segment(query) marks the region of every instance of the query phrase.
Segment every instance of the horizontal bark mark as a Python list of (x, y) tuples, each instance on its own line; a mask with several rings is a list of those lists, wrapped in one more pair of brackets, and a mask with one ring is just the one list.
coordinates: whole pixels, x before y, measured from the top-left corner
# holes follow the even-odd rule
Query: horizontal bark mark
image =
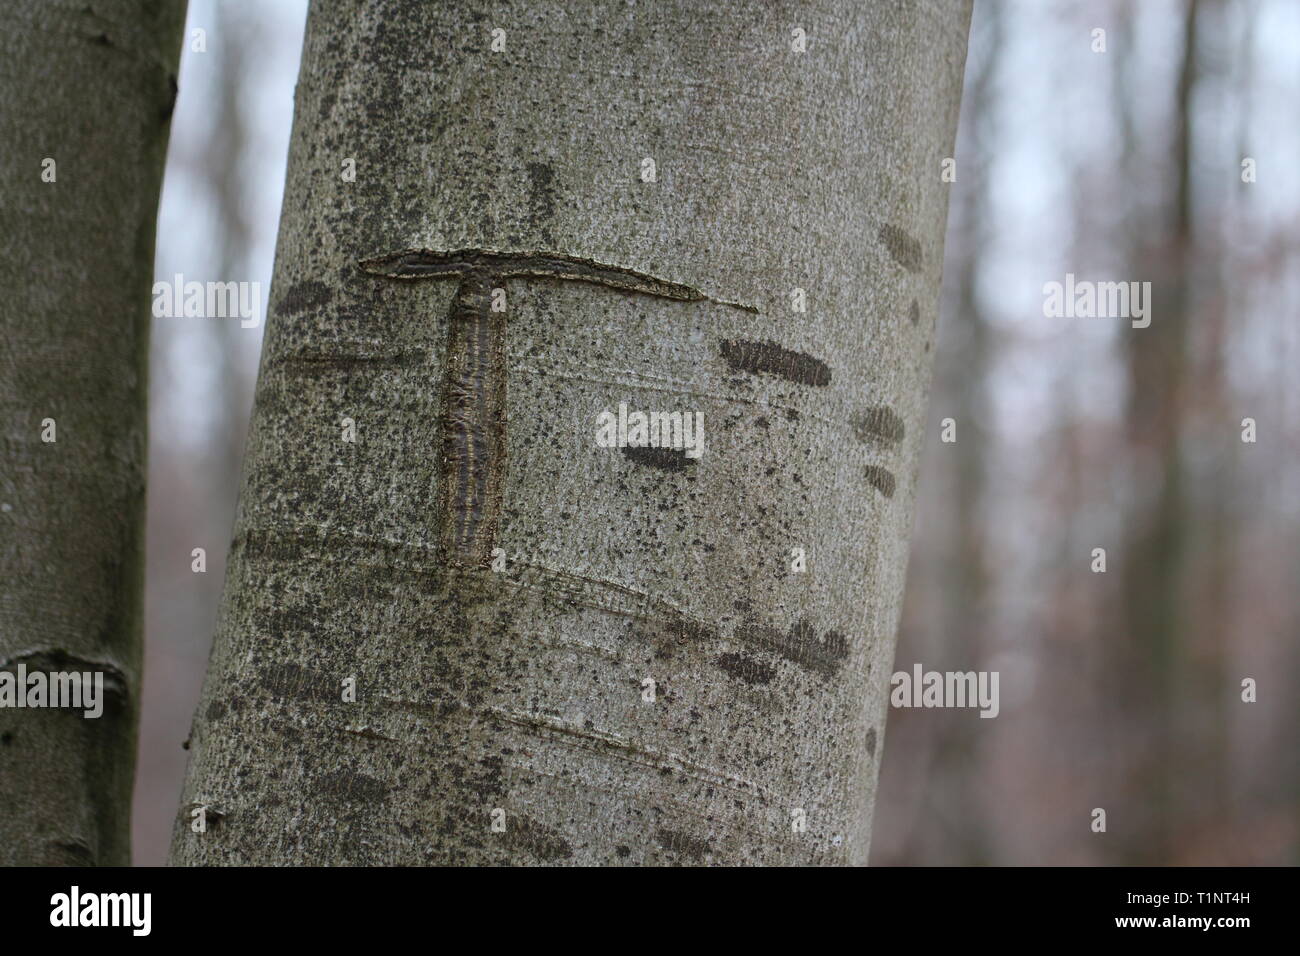
[(389, 785), (378, 779), (350, 768), (321, 775), (317, 780), (317, 791), (327, 797), (331, 797), (344, 802), (359, 802), (369, 804), (385, 800), (388, 796), (390, 789)]
[(490, 706), (486, 712), (496, 719), (513, 725), (547, 742), (599, 754), (608, 759), (615, 759), (657, 774), (673, 773), (748, 797), (755, 797), (770, 802), (774, 798), (758, 784), (720, 769), (697, 763), (677, 753), (657, 749), (638, 739), (624, 737), (587, 726), (574, 726), (541, 714), (509, 711)]
[(285, 317), (296, 315), (305, 312), (315, 312), (325, 307), (333, 299), (333, 293), (326, 284), (318, 280), (303, 280), (292, 285), (280, 300), (276, 308), (276, 314)]
[(776, 669), (755, 658), (739, 653), (724, 653), (715, 661), (719, 668), (734, 677), (752, 685), (767, 685), (776, 677)]
[(291, 699), (327, 703), (338, 702), (342, 696), (341, 683), (326, 675), (293, 663), (274, 663), (265, 666), (258, 680), (259, 685), (275, 699)]
[(708, 301), (754, 313), (759, 312), (754, 306), (716, 298), (685, 284), (672, 282), (630, 269), (563, 254), (530, 252), (506, 253), (480, 249), (466, 249), (447, 252), (424, 250), (407, 250), (359, 261), (359, 265), (367, 274), (400, 279), (444, 278), (476, 272), (499, 278), (531, 277), (581, 281), (627, 291), (683, 301)]
[(721, 354), (732, 369), (753, 374), (773, 374), (797, 384), (821, 387), (828, 385), (832, 377), (831, 371), (825, 362), (812, 356), (782, 347), (772, 342), (758, 342), (739, 340), (722, 340), (720, 344)]
[(905, 432), (904, 422), (891, 408), (884, 406), (874, 406), (853, 416), (849, 422), (858, 440), (864, 442), (875, 440), (881, 440), (890, 444), (895, 444), (903, 439)]
[(737, 640), (754, 647), (772, 652), (826, 679), (834, 678), (848, 657), (848, 643), (843, 634), (829, 630), (819, 639), (810, 623), (805, 620), (796, 621), (785, 634), (773, 626), (750, 619), (736, 629)]
[(916, 273), (921, 271), (923, 256), (921, 243), (901, 228), (887, 223), (880, 228), (879, 237), (894, 260), (909, 272)]
[(704, 862), (713, 851), (711, 845), (707, 839), (662, 827), (656, 829), (655, 838), (665, 850), (677, 854), (694, 862)]
[(865, 469), (865, 476), (870, 483), (887, 498), (891, 498), (894, 494), (896, 485), (895, 477), (889, 470), (877, 465), (868, 465)]
[(504, 843), (512, 849), (521, 849), (546, 862), (573, 858), (573, 849), (569, 842), (557, 831), (527, 816), (519, 814), (507, 814), (505, 837)]
[(285, 366), (301, 373), (309, 373), (315, 371), (347, 371), (363, 368), (381, 368), (413, 366), (423, 364), (428, 357), (421, 351), (409, 351), (391, 350), (372, 351), (361, 349), (349, 349), (345, 342), (338, 348), (308, 348), (276, 357), (272, 364)]
[(685, 471), (697, 461), (687, 455), (685, 449), (678, 449), (670, 447), (638, 446), (626, 446), (621, 450), (625, 457), (636, 464), (670, 472), (680, 472)]

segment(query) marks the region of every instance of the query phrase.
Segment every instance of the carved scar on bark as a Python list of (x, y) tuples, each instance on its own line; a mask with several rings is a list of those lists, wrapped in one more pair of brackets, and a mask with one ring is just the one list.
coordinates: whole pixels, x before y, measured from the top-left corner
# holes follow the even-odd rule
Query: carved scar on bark
[(634, 293), (690, 302), (707, 301), (757, 313), (755, 307), (714, 298), (692, 287), (623, 268), (561, 254), (530, 252), (506, 253), (476, 248), (455, 251), (405, 250), (359, 261), (360, 268), (370, 275), (401, 280), (456, 279), (459, 283), (451, 308), (443, 388), (441, 525), (441, 549), (448, 563), (469, 567), (488, 567), (499, 524), (507, 452), (506, 413), (505, 313), (491, 311), (492, 290), (506, 279), (526, 277), (581, 281)]

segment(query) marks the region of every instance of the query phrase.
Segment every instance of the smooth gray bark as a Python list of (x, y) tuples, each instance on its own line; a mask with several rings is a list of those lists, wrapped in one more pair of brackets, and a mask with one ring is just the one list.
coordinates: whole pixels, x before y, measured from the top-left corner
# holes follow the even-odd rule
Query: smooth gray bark
[[(0, 433), (0, 670), (103, 672), (103, 716), (87, 719), (80, 710), (0, 708), (0, 864), (126, 864), (130, 859), (129, 828), (140, 678), (147, 361), (155, 223), (185, 10), (184, 2), (8, 0), (0, 5), (0, 180)], [(43, 181), (44, 160), (53, 159), (53, 181)]]
[[(865, 4), (828, 0), (785, 10), (756, 2), (449, 4), (359, 0), (313, 6), (302, 61), (274, 286), (226, 589), (173, 846), (175, 863), (865, 863), (928, 386), (947, 197), (939, 171), (953, 144), (969, 14), (966, 3)], [(632, 410), (703, 413), (704, 454), (598, 447), (596, 417), (623, 402)], [(792, 50), (795, 27), (807, 31), (807, 51)], [(806, 550), (807, 571), (793, 571), (793, 549)], [(506, 311), (492, 311), (494, 289), (505, 290)]]

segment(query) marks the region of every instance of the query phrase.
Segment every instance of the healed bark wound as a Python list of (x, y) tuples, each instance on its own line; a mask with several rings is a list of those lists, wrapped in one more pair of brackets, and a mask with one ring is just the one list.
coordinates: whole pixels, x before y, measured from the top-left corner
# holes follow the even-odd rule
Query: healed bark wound
[(448, 342), (443, 444), (445, 500), (443, 507), (443, 542), (447, 560), (481, 567), (490, 560), (500, 508), (501, 480), (505, 466), (506, 449), (504, 335), (505, 314), (491, 312), (489, 278), (479, 271), (469, 271), (459, 283), (451, 315)]

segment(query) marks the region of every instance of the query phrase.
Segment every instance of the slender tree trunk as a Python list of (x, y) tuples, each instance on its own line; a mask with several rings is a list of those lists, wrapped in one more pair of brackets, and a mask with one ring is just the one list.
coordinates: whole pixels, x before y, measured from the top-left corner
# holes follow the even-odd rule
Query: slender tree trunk
[[(928, 384), (947, 196), (939, 173), (953, 145), (969, 11), (963, 3), (863, 4), (827, 0), (777, 14), (766, 4), (537, 2), (524, 7), (357, 0), (313, 6), (307, 29), (272, 299), (222, 613), (199, 712), (172, 857), (178, 863), (839, 863), (865, 862)], [(636, 410), (701, 414), (704, 449), (600, 446), (598, 415)]]
[[(956, 348), (948, 359), (961, 370), (952, 376), (963, 433), (953, 450), (953, 537), (954, 579), (946, 599), (949, 615), (944, 656), (956, 669), (981, 668), (990, 656), (988, 612), (994, 570), (988, 558), (988, 531), (985, 523), (989, 500), (986, 476), (994, 431), (987, 390), (994, 344), (977, 286), (990, 236), (988, 171), (998, 133), (993, 91), (1005, 39), (1004, 12), (995, 4), (985, 4), (978, 13), (983, 51), (966, 93), (971, 152), (962, 152), (962, 174), (968, 186), (959, 219), (962, 245), (966, 249), (953, 280), (958, 293)], [(983, 796), (989, 747), (983, 729), (958, 712), (940, 725), (941, 766), (955, 769), (937, 794), (929, 795), (951, 810), (945, 816), (965, 821), (962, 834), (945, 834), (954, 859), (962, 865), (989, 865), (993, 850), (987, 841), (990, 830)]]
[(1190, 0), (1185, 6), (1182, 53), (1175, 95), (1173, 161), (1167, 222), (1162, 223), (1162, 245), (1155, 246), (1156, 277), (1153, 283), (1151, 327), (1128, 332), (1128, 437), (1132, 447), (1150, 458), (1153, 487), (1149, 499), (1139, 501), (1128, 529), (1123, 576), (1126, 638), (1136, 653), (1136, 665), (1128, 673), (1132, 684), (1131, 699), (1146, 701), (1145, 719), (1149, 742), (1140, 778), (1150, 814), (1144, 840), (1128, 861), (1131, 865), (1152, 865), (1173, 859), (1183, 811), (1178, 799), (1178, 770), (1185, 762), (1177, 730), (1178, 688), (1186, 682), (1186, 579), (1189, 552), (1188, 489), (1182, 458), (1182, 411), (1189, 406), (1187, 369), (1188, 331), (1194, 300), (1189, 263), (1195, 262), (1192, 183), (1192, 91), (1198, 75), (1196, 42), (1200, 0)]
[(9, 0), (1, 4), (0, 77), (0, 295), (0, 422), (4, 445), (0, 470), (0, 668), (10, 674), (77, 671), (103, 673), (104, 710), (99, 718), (85, 718), (81, 709), (0, 709), (0, 864), (124, 864), (129, 862), (129, 827), (141, 658), (142, 551), (149, 307), (156, 213), (175, 85), (184, 2)]

